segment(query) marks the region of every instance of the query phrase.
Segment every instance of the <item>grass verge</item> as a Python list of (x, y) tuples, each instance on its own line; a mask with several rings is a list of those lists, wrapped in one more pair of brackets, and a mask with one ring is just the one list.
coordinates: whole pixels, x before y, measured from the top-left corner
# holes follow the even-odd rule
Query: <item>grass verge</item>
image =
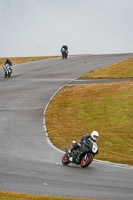
[[(38, 57), (12, 57), (11, 60), (13, 64), (14, 65), (24, 63), (38, 60), (52, 58), (61, 57), (59, 56), (42, 56)], [(0, 67), (3, 67), (6, 60), (6, 58), (0, 58)]]
[[(106, 83), (86, 85), (79, 85), (70, 87), (66, 87), (61, 90), (58, 93), (51, 102), (46, 112), (46, 121), (48, 133), (51, 140), (54, 145), (59, 148), (64, 150), (65, 146), (71, 147), (72, 140), (80, 140), (84, 134), (89, 133), (94, 130), (99, 131), (100, 135), (98, 142), (99, 150), (99, 154), (95, 157), (98, 159), (121, 163), (129, 164), (133, 164), (133, 97), (133, 81), (127, 81), (129, 82)], [(125, 65), (125, 74), (130, 73), (130, 78), (132, 75), (130, 72), (130, 65), (133, 61), (133, 59), (129, 59), (127, 60), (116, 64), (109, 67), (109, 73), (107, 67), (105, 70), (106, 77), (113, 78), (116, 74), (115, 67), (117, 68), (117, 76), (115, 77), (124, 77), (118, 74), (123, 72), (121, 66)], [(87, 75), (87, 77), (94, 78), (105, 77), (102, 75), (104, 70), (103, 69), (99, 69)], [(125, 77), (129, 77), (127, 74)]]
[[(27, 194), (14, 193), (10, 192), (0, 192), (0, 200), (78, 200), (76, 199), (81, 200), (90, 200), (88, 199), (84, 199), (74, 198), (68, 197), (70, 198), (64, 197), (48, 196), (35, 195)], [(93, 200), (95, 199), (90, 199)]]
[(128, 59), (118, 63), (116, 63), (112, 65), (98, 69), (93, 71), (89, 73), (87, 73), (79, 78), (79, 79), (83, 79), (98, 78), (129, 78), (133, 77), (133, 58), (130, 58)]

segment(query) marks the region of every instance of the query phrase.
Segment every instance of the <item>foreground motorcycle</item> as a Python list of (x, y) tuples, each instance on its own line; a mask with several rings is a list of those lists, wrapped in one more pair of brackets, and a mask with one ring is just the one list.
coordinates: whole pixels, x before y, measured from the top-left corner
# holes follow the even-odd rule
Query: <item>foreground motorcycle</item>
[(12, 70), (10, 65), (8, 64), (4, 65), (5, 78), (10, 77), (12, 73)]
[(62, 53), (62, 57), (63, 59), (67, 59), (68, 55), (68, 51), (63, 48), (61, 52)]
[(86, 142), (85, 140), (81, 145), (81, 146), (76, 149), (74, 149), (70, 154), (70, 151), (66, 146), (65, 149), (66, 152), (62, 159), (62, 163), (65, 165), (67, 165), (71, 163), (73, 163), (77, 165), (79, 165), (83, 168), (84, 168), (90, 165), (93, 160), (94, 156), (98, 153), (98, 147), (96, 143), (92, 141)]

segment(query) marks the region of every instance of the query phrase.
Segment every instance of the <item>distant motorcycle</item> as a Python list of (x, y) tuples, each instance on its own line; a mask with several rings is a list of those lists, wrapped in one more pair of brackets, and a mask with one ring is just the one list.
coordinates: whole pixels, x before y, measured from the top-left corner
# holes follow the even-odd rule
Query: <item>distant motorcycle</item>
[(10, 77), (12, 73), (12, 69), (10, 65), (9, 64), (5, 64), (7, 65), (4, 65), (4, 68), (3, 66), (5, 74), (5, 78)]
[[(62, 163), (65, 165), (68, 165), (69, 163), (73, 163), (77, 165), (79, 165), (83, 168), (84, 168), (90, 165), (93, 160), (94, 156), (98, 153), (98, 147), (96, 143), (94, 142), (90, 142), (92, 141), (88, 142), (84, 141), (79, 148), (76, 149), (71, 152), (73, 153), (68, 153), (70, 152), (68, 148), (66, 146), (65, 149), (66, 152), (62, 159)], [(77, 158), (78, 156), (78, 160)]]
[(68, 55), (68, 51), (63, 48), (61, 52), (62, 53), (62, 57), (63, 59), (67, 59)]

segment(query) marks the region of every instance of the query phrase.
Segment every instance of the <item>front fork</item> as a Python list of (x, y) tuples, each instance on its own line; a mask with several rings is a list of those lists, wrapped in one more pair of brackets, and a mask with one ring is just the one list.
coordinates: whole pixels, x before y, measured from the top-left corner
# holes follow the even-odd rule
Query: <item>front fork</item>
[(67, 146), (65, 148), (66, 153), (69, 153), (69, 150)]

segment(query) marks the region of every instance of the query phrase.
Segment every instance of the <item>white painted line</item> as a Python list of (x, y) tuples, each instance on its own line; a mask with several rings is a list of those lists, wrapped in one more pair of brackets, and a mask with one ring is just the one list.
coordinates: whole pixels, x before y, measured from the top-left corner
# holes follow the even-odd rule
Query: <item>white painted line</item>
[(33, 171), (31, 171), (32, 174), (37, 174)]
[(94, 162), (97, 163), (106, 165), (120, 168), (129, 169), (133, 170), (133, 167), (127, 164), (114, 163), (109, 161), (103, 161), (95, 159), (94, 158)]
[[(51, 147), (58, 151), (62, 153), (66, 153), (65, 152), (59, 149), (53, 145), (48, 136), (47, 129), (45, 122), (45, 114), (47, 109), (50, 102), (54, 97), (61, 89), (69, 84), (73, 81), (80, 77), (79, 75), (78, 77), (70, 81), (64, 85), (59, 88), (51, 97), (48, 102), (44, 110), (44, 116), (43, 121), (44, 131), (47, 138), (47, 142), (49, 143)], [(122, 168), (129, 169), (133, 170), (133, 167), (132, 167), (128, 165), (121, 164), (117, 163), (119, 164), (116, 163), (105, 161), (98, 160), (94, 159), (94, 161), (99, 163), (102, 164), (111, 166), (116, 167)]]
[(47, 183), (43, 183), (43, 185), (47, 186), (48, 184)]
[(44, 110), (43, 125), (45, 134), (47, 138), (47, 140), (51, 147), (62, 153), (63, 153), (65, 152), (55, 147), (50, 140), (48, 136), (47, 129), (45, 121), (45, 114), (50, 102), (54, 97), (62, 88), (66, 86), (73, 81), (79, 77), (76, 77), (76, 78), (68, 82), (64, 85), (59, 88), (51, 97), (48, 102)]

